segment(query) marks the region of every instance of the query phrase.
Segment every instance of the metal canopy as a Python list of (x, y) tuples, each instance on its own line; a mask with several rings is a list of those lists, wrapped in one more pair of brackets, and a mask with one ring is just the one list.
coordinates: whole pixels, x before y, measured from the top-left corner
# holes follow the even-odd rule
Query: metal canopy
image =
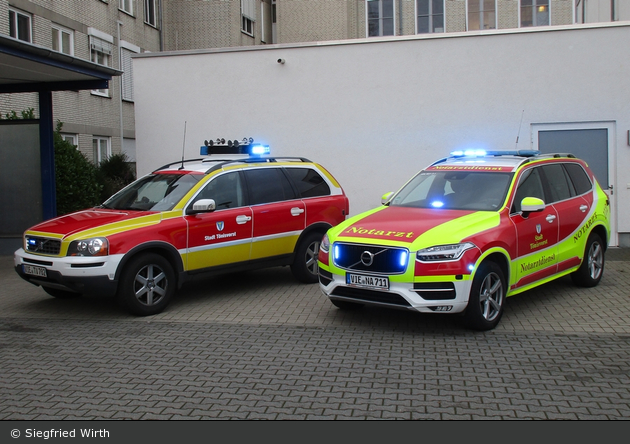
[(0, 35), (0, 93), (35, 92), (50, 91), (94, 89), (106, 89), (113, 76), (118, 76), (123, 73), (117, 70), (53, 51), (50, 49), (35, 45), (2, 35)]

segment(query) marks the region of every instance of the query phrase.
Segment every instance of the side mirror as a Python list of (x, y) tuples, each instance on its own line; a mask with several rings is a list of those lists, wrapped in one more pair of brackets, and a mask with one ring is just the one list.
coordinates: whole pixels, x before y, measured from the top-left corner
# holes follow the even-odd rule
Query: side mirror
[(393, 192), (389, 192), (381, 196), (381, 203), (382, 205), (386, 205), (389, 201), (391, 197), (392, 197), (394, 193)]
[(545, 204), (543, 200), (538, 198), (532, 197), (524, 197), (521, 202), (521, 210), (524, 216), (532, 212), (539, 212), (545, 210)]
[(216, 202), (212, 199), (201, 199), (193, 203), (192, 209), (188, 210), (187, 214), (195, 214), (200, 213), (211, 212), (216, 209)]

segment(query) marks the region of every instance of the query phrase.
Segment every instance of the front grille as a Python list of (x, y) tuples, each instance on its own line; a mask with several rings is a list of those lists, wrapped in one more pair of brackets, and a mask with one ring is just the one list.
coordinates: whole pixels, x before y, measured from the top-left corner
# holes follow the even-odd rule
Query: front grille
[(405, 272), (408, 262), (408, 257), (409, 253), (407, 249), (368, 245), (340, 243), (335, 243), (332, 250), (333, 262), (338, 267), (350, 271), (385, 274), (401, 274)]
[(379, 291), (370, 290), (346, 287), (339, 286), (334, 289), (331, 296), (338, 296), (355, 300), (358, 302), (370, 302), (409, 307), (410, 303), (401, 296), (397, 294)]
[(31, 236), (25, 236), (25, 245), (26, 251), (37, 254), (52, 255), (59, 255), (61, 247), (61, 241), (58, 239), (54, 239), (41, 237)]

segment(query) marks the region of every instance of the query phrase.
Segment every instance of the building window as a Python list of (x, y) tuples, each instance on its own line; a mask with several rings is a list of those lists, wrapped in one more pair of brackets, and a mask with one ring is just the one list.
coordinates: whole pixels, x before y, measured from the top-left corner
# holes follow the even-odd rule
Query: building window
[(134, 0), (119, 0), (119, 9), (133, 16), (134, 12), (133, 3), (134, 5)]
[(74, 32), (73, 31), (53, 23), (52, 28), (52, 49), (55, 51), (73, 56), (74, 44), (73, 40), (74, 36)]
[(416, 0), (417, 20), (417, 34), (428, 33), (440, 33), (445, 31), (444, 26), (444, 0)]
[(110, 140), (108, 137), (103, 137), (93, 136), (93, 162), (98, 165), (105, 160), (111, 155)]
[(62, 133), (60, 135), (62, 139), (63, 140), (73, 145), (78, 148), (78, 135), (76, 134)]
[(367, 0), (367, 31), (368, 37), (377, 36), (383, 36), (394, 35), (394, 0)]
[[(104, 66), (111, 67), (111, 60), (113, 44), (104, 39), (91, 35), (90, 36), (90, 40), (91, 62)], [(100, 89), (98, 90), (92, 90), (93, 94), (109, 97), (108, 89)]]
[(14, 9), (9, 9), (9, 33), (11, 37), (28, 42), (32, 42), (32, 19), (30, 15)]
[(242, 31), (247, 34), (251, 36), (253, 36), (253, 21), (250, 19), (244, 16), (242, 16)]
[(468, 8), (468, 30), (475, 30), (496, 29), (496, 0), (468, 0), (467, 4)]
[(256, 4), (255, 0), (241, 0), (242, 32), (252, 36), (254, 35), (254, 23), (256, 19)]
[(542, 26), (550, 25), (550, 15), (549, 0), (521, 0), (521, 27)]
[(131, 56), (135, 53), (140, 52), (138, 47), (136, 51), (125, 47), (121, 47), (121, 62), (123, 73), (121, 77), (122, 87), (121, 86), (122, 95), (122, 99), (126, 101), (134, 101), (133, 78), (133, 67), (132, 60)]
[(157, 0), (145, 0), (144, 4), (145, 4), (144, 10), (145, 18), (145, 23), (157, 28)]

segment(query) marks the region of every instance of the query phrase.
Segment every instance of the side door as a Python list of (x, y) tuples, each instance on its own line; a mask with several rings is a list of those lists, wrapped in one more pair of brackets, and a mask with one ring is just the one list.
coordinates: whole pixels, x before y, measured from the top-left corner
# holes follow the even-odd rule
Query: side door
[(526, 213), (521, 210), (521, 200), (526, 197), (534, 197), (545, 201), (545, 190), (542, 173), (540, 167), (533, 167), (522, 171), (512, 204), (510, 217), (516, 229), (517, 243), (517, 255), (514, 261), (514, 270), (516, 277), (514, 288), (522, 287), (555, 274), (557, 270), (557, 254), (559, 226), (558, 214), (552, 205), (546, 205), (543, 211)]
[(305, 204), (297, 197), (296, 192), (281, 167), (252, 168), (243, 172), (246, 179), (253, 216), (253, 231), (251, 257), (252, 260), (262, 259), (292, 254), (299, 236), (304, 229), (306, 217)]
[(305, 227), (318, 222), (325, 222), (335, 225), (345, 219), (345, 196), (341, 194), (335, 197), (331, 197), (331, 190), (329, 185), (319, 173), (314, 169), (301, 166), (292, 166), (283, 168), (295, 186), (300, 197), (301, 197), (306, 209), (306, 214)]
[(188, 246), (187, 250), (188, 270), (196, 270), (248, 261), (250, 257), (253, 223), (252, 211), (247, 203), (244, 182), (241, 172), (233, 171), (219, 174), (210, 180), (190, 202), (186, 208), (192, 208), (193, 203), (201, 199), (213, 199), (217, 205), (214, 211), (185, 216), (188, 226)]
[(559, 223), (558, 256), (558, 272), (580, 265), (581, 257), (584, 252), (584, 243), (574, 241), (574, 234), (587, 220), (591, 206), (583, 196), (579, 196), (563, 165), (559, 162), (542, 166), (546, 182), (548, 184), (549, 204), (553, 205), (558, 215)]

